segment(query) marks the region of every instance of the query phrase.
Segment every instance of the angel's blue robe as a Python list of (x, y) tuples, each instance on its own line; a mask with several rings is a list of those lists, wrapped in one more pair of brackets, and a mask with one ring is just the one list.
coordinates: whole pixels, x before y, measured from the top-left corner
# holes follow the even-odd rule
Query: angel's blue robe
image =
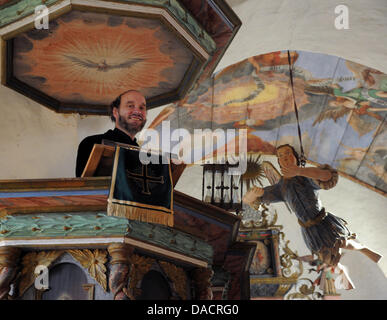
[[(298, 176), (288, 179), (281, 178), (277, 184), (270, 186), (264, 188), (264, 194), (260, 200), (265, 203), (273, 203), (283, 201), (287, 203), (290, 208), (295, 214), (300, 221), (304, 223), (314, 219), (318, 216), (323, 209), (318, 194), (320, 187), (314, 180), (306, 177)], [(344, 220), (328, 212), (324, 220), (317, 224), (307, 228), (301, 227), (304, 240), (307, 246), (313, 253), (317, 253), (323, 247), (332, 248), (335, 244), (336, 240), (340, 239), (344, 239), (350, 236), (350, 232), (346, 226)]]

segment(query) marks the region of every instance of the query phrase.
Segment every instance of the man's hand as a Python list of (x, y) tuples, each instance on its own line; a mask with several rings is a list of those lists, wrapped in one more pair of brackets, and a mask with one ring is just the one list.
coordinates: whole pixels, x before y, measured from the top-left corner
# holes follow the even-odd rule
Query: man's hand
[(248, 204), (251, 205), (257, 198), (262, 197), (264, 193), (264, 189), (262, 188), (257, 187), (253, 187), (245, 194), (243, 198), (243, 202)]
[(293, 164), (290, 164), (289, 166), (281, 168), (281, 172), (285, 179), (286, 178), (290, 178), (296, 176), (301, 175), (301, 170), (303, 169)]
[(176, 165), (180, 165), (185, 164), (183, 160), (174, 158), (171, 158), (171, 163), (175, 164)]

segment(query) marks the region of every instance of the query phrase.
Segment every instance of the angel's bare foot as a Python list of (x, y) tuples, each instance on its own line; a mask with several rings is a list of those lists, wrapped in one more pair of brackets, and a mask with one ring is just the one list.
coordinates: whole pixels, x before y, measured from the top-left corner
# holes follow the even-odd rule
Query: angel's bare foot
[(344, 245), (342, 247), (343, 249), (360, 251), (362, 253), (376, 263), (378, 263), (382, 257), (382, 255), (381, 255), (376, 252), (353, 240), (346, 240)]
[(382, 256), (376, 252), (369, 249), (365, 247), (366, 248), (361, 249), (360, 251), (376, 263), (377, 263), (381, 260)]

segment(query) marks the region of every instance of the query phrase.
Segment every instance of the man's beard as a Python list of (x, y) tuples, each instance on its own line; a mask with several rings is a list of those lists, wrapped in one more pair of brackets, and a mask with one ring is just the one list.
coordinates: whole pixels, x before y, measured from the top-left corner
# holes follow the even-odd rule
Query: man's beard
[(136, 125), (137, 124), (130, 124), (120, 115), (119, 114), (118, 121), (119, 125), (129, 133), (129, 134), (134, 135), (141, 131), (145, 125), (146, 121), (146, 119), (142, 120), (142, 122)]

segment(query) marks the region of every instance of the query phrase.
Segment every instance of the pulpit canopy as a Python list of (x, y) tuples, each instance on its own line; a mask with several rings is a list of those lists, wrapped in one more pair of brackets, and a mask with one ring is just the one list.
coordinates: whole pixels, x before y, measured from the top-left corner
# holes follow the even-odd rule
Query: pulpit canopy
[(207, 75), (212, 72), (240, 25), (240, 21), (224, 1), (203, 1), (150, 0), (118, 1), (59, 1), (49, 0), (44, 2), (35, 0), (22, 0), (17, 2), (9, 1), (0, 3), (0, 35), (3, 41), (2, 66), (2, 83), (11, 88), (57, 112), (106, 115), (108, 105), (121, 93), (129, 89), (140, 90), (147, 99), (148, 109), (181, 100), (203, 73)]

